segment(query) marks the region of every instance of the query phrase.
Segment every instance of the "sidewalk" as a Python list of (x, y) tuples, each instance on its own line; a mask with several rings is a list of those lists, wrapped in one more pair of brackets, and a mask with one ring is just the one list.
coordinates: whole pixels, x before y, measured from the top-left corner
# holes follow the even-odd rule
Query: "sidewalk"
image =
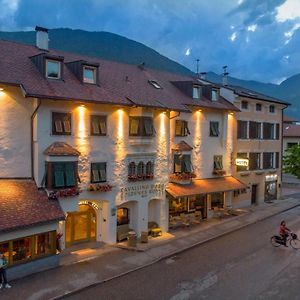
[(107, 281), (152, 264), (166, 258), (171, 257), (183, 251), (254, 223), (289, 209), (300, 205), (300, 199), (288, 198), (288, 199), (275, 201), (269, 204), (265, 204), (247, 209), (240, 216), (234, 216), (223, 219), (211, 219), (191, 228), (176, 231), (161, 238), (157, 238), (150, 240), (148, 244), (139, 244), (138, 252), (107, 245), (102, 247), (83, 251), (83, 254), (75, 250), (73, 259), (68, 256), (62, 257), (63, 266), (36, 274), (11, 282), (13, 287), (9, 290), (0, 290), (0, 299), (28, 299), (32, 300), (45, 299), (56, 299), (66, 294), (72, 293), (85, 287)]

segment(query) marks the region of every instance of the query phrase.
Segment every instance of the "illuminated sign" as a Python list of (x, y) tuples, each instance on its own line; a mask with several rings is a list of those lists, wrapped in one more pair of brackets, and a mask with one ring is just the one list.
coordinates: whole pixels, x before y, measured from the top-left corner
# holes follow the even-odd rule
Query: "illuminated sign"
[(80, 201), (79, 204), (80, 205), (87, 205), (91, 206), (96, 210), (100, 209), (99, 208), (99, 205), (93, 202), (82, 200), (84, 201)]
[(236, 166), (241, 166), (248, 167), (249, 163), (249, 159), (247, 159), (237, 158), (235, 161)]

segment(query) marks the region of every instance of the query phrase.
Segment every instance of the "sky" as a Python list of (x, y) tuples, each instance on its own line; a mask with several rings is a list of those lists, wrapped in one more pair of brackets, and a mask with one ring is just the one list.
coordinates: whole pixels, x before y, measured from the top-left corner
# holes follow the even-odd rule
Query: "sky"
[(49, 1), (41, 0), (0, 0), (0, 31), (8, 31), (33, 30), (36, 25), (48, 28), (63, 28), (81, 29), (91, 31), (106, 31), (118, 34), (145, 44), (151, 47), (160, 53), (186, 66), (192, 70), (196, 71), (196, 59), (199, 59), (199, 71), (212, 71), (218, 74), (222, 74), (222, 66), (227, 65), (230, 75), (239, 78), (266, 82), (279, 83), (288, 77), (300, 72), (300, 0), (53, 0)]

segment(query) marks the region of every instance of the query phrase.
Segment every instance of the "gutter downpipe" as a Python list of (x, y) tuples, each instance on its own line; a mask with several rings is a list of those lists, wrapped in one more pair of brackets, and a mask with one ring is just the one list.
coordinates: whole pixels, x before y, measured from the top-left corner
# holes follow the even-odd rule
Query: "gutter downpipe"
[(34, 181), (34, 149), (33, 132), (33, 122), (39, 108), (41, 104), (41, 102), (40, 98), (36, 98), (38, 99), (38, 103), (37, 106), (33, 112), (31, 116), (31, 177)]

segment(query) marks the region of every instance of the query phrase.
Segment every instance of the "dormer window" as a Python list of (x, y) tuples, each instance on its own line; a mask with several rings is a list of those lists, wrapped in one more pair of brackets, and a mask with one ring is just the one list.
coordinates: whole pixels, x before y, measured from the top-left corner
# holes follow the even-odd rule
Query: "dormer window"
[(157, 89), (161, 89), (161, 87), (157, 82), (153, 80), (152, 80), (147, 81), (154, 87)]
[(84, 66), (83, 69), (83, 82), (87, 83), (96, 84), (96, 67)]
[(211, 100), (214, 101), (218, 101), (218, 94), (217, 90), (212, 90), (211, 96)]
[(201, 93), (201, 88), (199, 87), (194, 86), (193, 89), (193, 98), (196, 99), (200, 99)]
[(46, 77), (50, 79), (60, 79), (61, 77), (61, 63), (62, 62), (58, 61), (47, 59), (46, 62)]

